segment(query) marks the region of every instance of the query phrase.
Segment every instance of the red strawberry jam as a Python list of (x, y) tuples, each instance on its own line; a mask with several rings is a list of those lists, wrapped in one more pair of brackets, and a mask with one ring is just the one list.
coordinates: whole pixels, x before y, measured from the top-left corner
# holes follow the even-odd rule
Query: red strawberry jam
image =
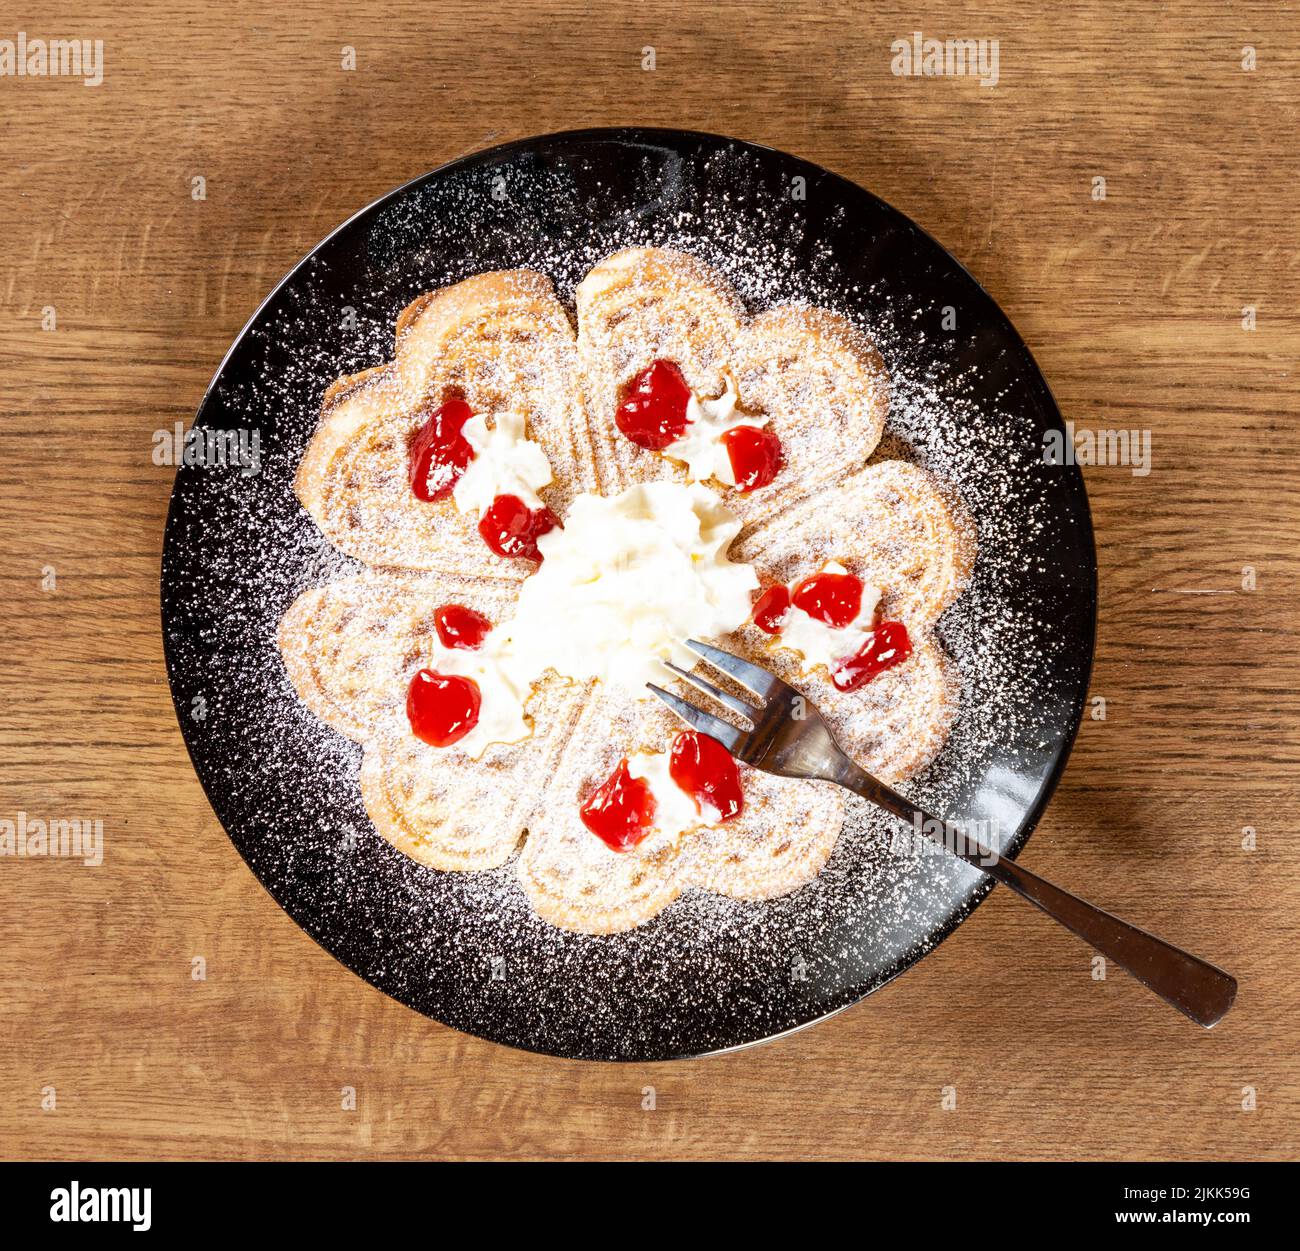
[(791, 604), (790, 590), (783, 584), (775, 584), (766, 589), (755, 604), (753, 609), (752, 618), (756, 626), (766, 633), (774, 635), (779, 632)]
[(477, 683), (470, 678), (454, 675), (442, 675), (428, 669), (422, 669), (414, 676), (409, 687), (406, 706), (409, 723), (416, 737), (435, 747), (447, 747), (465, 737), (478, 724), (481, 698)]
[(834, 628), (845, 628), (853, 622), (860, 612), (863, 587), (862, 581), (853, 575), (830, 572), (821, 572), (803, 580), (795, 586), (792, 596), (793, 604), (815, 619)]
[(908, 659), (913, 651), (905, 625), (896, 621), (884, 621), (879, 624), (856, 655), (841, 662), (832, 675), (835, 687), (842, 691), (851, 691), (865, 684), (882, 672)]
[(726, 822), (740, 815), (743, 809), (743, 797), (739, 773), (734, 758), (716, 739), (694, 732), (678, 733), (671, 750), (669, 773), (674, 782), (693, 799), (699, 812), (709, 821)]
[(415, 435), (410, 444), (409, 473), (412, 492), (422, 501), (446, 499), (474, 455), (473, 449), (463, 435), (463, 427), (474, 413), (463, 399), (452, 398), (435, 410)]
[(771, 484), (783, 464), (782, 448), (779, 438), (771, 431), (760, 427), (741, 425), (726, 431), (721, 435), (721, 442), (727, 451), (736, 485), (743, 492), (749, 492)]
[(438, 637), (443, 646), (450, 649), (474, 650), (480, 647), (493, 624), (484, 616), (469, 608), (458, 604), (446, 604), (436, 609), (434, 615), (435, 626)]
[(626, 851), (636, 846), (652, 828), (656, 806), (654, 796), (648, 783), (644, 779), (632, 778), (628, 768), (628, 760), (624, 758), (606, 781), (594, 792), (580, 811), (581, 819), (588, 829), (615, 851)]
[(483, 515), (478, 524), (479, 533), (488, 545), (497, 555), (508, 558), (516, 557), (541, 562), (542, 556), (537, 546), (537, 539), (543, 534), (555, 528), (560, 522), (547, 506), (531, 509), (515, 495), (503, 495), (495, 498), (491, 506)]
[(657, 360), (632, 379), (615, 417), (616, 426), (629, 440), (646, 449), (660, 451), (681, 437), (687, 427), (687, 408), (692, 394), (679, 367), (669, 360)]

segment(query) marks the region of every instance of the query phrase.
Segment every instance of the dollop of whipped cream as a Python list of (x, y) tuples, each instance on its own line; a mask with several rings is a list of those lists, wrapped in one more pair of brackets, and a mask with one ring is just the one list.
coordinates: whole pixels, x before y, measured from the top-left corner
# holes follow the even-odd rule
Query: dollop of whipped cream
[(428, 666), (436, 673), (470, 678), (478, 685), (480, 697), (479, 718), (473, 729), (454, 745), (473, 760), (479, 758), (492, 743), (515, 743), (530, 736), (533, 728), (524, 714), (524, 705), (531, 692), (531, 683), (521, 680), (511, 660), (508, 645), (501, 631), (493, 630), (478, 649), (445, 648), (439, 643), (434, 644)]
[(735, 486), (735, 477), (729, 454), (720, 437), (728, 431), (742, 425), (760, 427), (767, 423), (767, 415), (753, 415), (737, 412), (738, 395), (733, 383), (728, 379), (724, 393), (716, 399), (700, 399), (693, 391), (687, 406), (687, 426), (681, 437), (663, 449), (663, 454), (684, 463), (691, 481), (702, 481), (713, 478), (729, 486)]
[[(864, 584), (859, 612), (852, 622), (841, 628), (833, 627), (815, 618), (792, 604), (782, 619), (778, 643), (797, 652), (802, 656), (802, 669), (805, 674), (821, 664), (833, 673), (840, 663), (856, 655), (873, 631), (876, 608), (881, 598), (881, 593), (877, 588)], [(831, 560), (819, 572), (841, 574), (849, 572), (840, 564)]]
[(552, 482), (552, 474), (548, 459), (540, 445), (525, 437), (525, 416), (512, 412), (496, 414), (494, 426), (489, 430), (484, 414), (475, 415), (465, 423), (462, 432), (475, 454), (452, 490), (454, 501), (460, 512), (480, 515), (487, 511), (498, 496), (514, 495), (532, 510), (543, 506), (538, 491)]
[(698, 659), (682, 642), (689, 637), (712, 639), (738, 628), (750, 616), (751, 592), (760, 583), (751, 565), (731, 561), (726, 553), (742, 524), (712, 491), (702, 485), (655, 482), (634, 486), (613, 497), (584, 494), (577, 496), (563, 525), (537, 540), (544, 562), (522, 585), (514, 618), (507, 627), (513, 670), (518, 678), (537, 679), (549, 668), (573, 680), (597, 678), (644, 696), (646, 681), (664, 681), (663, 658), (690, 669)]
[(692, 798), (673, 779), (670, 772), (670, 754), (666, 752), (632, 754), (627, 758), (628, 772), (631, 777), (646, 780), (655, 799), (653, 829), (672, 839), (701, 825), (718, 824), (701, 814)]

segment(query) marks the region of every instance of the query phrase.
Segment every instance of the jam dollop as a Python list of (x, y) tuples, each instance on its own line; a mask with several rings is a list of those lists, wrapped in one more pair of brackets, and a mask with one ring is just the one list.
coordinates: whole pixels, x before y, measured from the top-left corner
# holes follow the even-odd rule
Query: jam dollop
[(487, 544), (497, 555), (507, 558), (522, 558), (541, 563), (543, 558), (537, 546), (537, 538), (559, 525), (558, 517), (546, 506), (531, 510), (521, 499), (513, 495), (502, 495), (496, 497), (478, 523), (479, 533)]
[(615, 851), (627, 851), (636, 846), (652, 828), (656, 806), (654, 795), (646, 780), (632, 777), (628, 767), (628, 760), (624, 758), (605, 782), (598, 787), (580, 810), (581, 819), (588, 829)]
[(776, 434), (762, 427), (742, 425), (726, 431), (721, 435), (721, 441), (727, 452), (736, 486), (743, 492), (749, 492), (768, 485), (773, 481), (783, 464), (782, 446)]
[(910, 638), (903, 623), (896, 621), (885, 621), (880, 623), (855, 655), (839, 663), (832, 675), (833, 683), (840, 691), (851, 691), (865, 684), (882, 672), (908, 659), (912, 653)]
[(468, 677), (439, 674), (429, 669), (422, 669), (413, 677), (408, 690), (406, 706), (408, 720), (416, 737), (435, 747), (447, 747), (459, 741), (472, 731), (479, 721), (481, 696), (478, 684)]
[(857, 617), (861, 608), (863, 584), (856, 576), (847, 573), (821, 572), (808, 577), (797, 584), (792, 593), (792, 603), (813, 618), (833, 628), (847, 628)]
[(451, 603), (440, 606), (434, 612), (434, 622), (438, 637), (443, 646), (450, 649), (475, 650), (479, 648), (492, 627), (492, 623), (483, 615), (463, 605)]
[(657, 360), (632, 379), (615, 417), (616, 426), (629, 440), (646, 449), (660, 451), (681, 437), (688, 425), (687, 412), (691, 391), (679, 367), (673, 361)]
[(743, 810), (743, 795), (738, 769), (734, 758), (715, 738), (692, 731), (679, 733), (672, 744), (668, 772), (678, 787), (693, 799), (699, 813), (711, 822), (725, 822), (735, 819)]
[(786, 585), (778, 583), (767, 588), (755, 603), (752, 613), (752, 618), (756, 626), (766, 633), (774, 635), (780, 632), (785, 617), (791, 605), (791, 593)]
[(444, 499), (450, 495), (460, 477), (475, 455), (473, 449), (462, 433), (464, 425), (473, 415), (471, 408), (463, 399), (453, 398), (446, 401), (431, 414), (411, 440), (409, 452), (409, 475), (412, 492), (419, 499), (426, 502)]

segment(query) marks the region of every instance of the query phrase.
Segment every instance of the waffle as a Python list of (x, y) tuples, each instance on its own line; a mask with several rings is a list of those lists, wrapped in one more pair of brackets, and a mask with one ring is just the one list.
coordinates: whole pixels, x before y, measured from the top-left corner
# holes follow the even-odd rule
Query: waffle
[(495, 622), (507, 616), (513, 603), (513, 584), (462, 576), (370, 570), (302, 593), (280, 621), (277, 640), (285, 668), (300, 698), (321, 720), (353, 740), (365, 743), (384, 714), (399, 701), (412, 675), (428, 661), (435, 636), (430, 607), (451, 601), (464, 603)]
[(530, 563), (494, 556), (451, 500), (418, 501), (407, 477), (410, 442), (433, 408), (455, 395), (492, 421), (506, 410), (525, 414), (528, 437), (543, 445), (554, 475), (541, 497), (561, 518), (578, 492), (611, 494), (644, 481), (685, 478), (683, 467), (622, 437), (612, 419), (629, 380), (656, 359), (674, 360), (697, 395), (711, 397), (734, 385), (744, 412), (763, 413), (784, 447), (785, 464), (773, 484), (746, 494), (710, 483), (745, 524), (730, 553), (755, 567), (764, 583), (796, 581), (834, 559), (883, 592), (883, 615), (907, 625), (912, 656), (853, 692), (839, 692), (824, 668), (803, 674), (795, 655), (749, 624), (718, 641), (799, 685), (822, 711), (851, 755), (888, 782), (902, 782), (932, 760), (948, 734), (959, 696), (959, 677), (933, 634), (936, 621), (961, 591), (975, 554), (961, 507), (931, 475), (902, 461), (867, 463), (881, 436), (888, 405), (888, 376), (874, 345), (844, 318), (823, 309), (789, 306), (750, 316), (726, 282), (691, 256), (655, 249), (628, 249), (598, 264), (576, 289), (577, 334), (547, 277), (525, 270), (480, 275), (417, 300), (398, 318), (394, 360), (331, 385), (294, 483), (301, 502), (333, 545), (369, 566), (366, 572), (303, 592), (280, 621), (278, 642), (293, 689), (320, 720), (363, 746), (359, 785), (375, 829), (403, 853), (437, 870), (474, 872), (514, 861), (519, 883), (541, 918), (559, 927), (587, 933), (613, 933), (647, 922), (690, 888), (752, 901), (787, 894), (815, 878), (831, 853), (843, 822), (845, 794), (831, 785), (777, 778), (740, 766), (746, 806), (737, 820), (671, 837), (655, 831), (629, 851), (615, 853), (582, 824), (580, 806), (625, 755), (665, 750), (680, 727), (661, 706), (613, 687), (544, 676), (524, 706), (533, 733), (518, 744), (492, 744), (478, 759), (417, 740), (405, 718), (406, 685), (432, 655), (434, 607), (449, 602), (467, 605), (497, 623), (508, 617)]
[(395, 358), (389, 364), (339, 379), (326, 391), (318, 426), (294, 478), (296, 495), (329, 540), (341, 550), (370, 566), (462, 572), (488, 578), (522, 580), (531, 569), (525, 561), (501, 561), (477, 539), (476, 520), (448, 504), (432, 507), (416, 498), (409, 487), (409, 444), (430, 413), (452, 395), (465, 399), (476, 413), (522, 412), (532, 439), (541, 444), (551, 464), (555, 484), (542, 492), (547, 504), (562, 517), (575, 493), (598, 488), (594, 459), (575, 382), (576, 344), (573, 329), (549, 279), (530, 270), (487, 273), (415, 300), (397, 320)]
[(884, 364), (872, 342), (843, 317), (821, 308), (782, 306), (749, 319), (738, 298), (721, 277), (693, 257), (667, 250), (639, 248), (622, 250), (594, 267), (576, 289), (584, 403), (589, 413), (598, 458), (607, 480), (620, 486), (660, 477), (685, 480), (685, 471), (670, 459), (622, 439), (612, 419), (627, 383), (656, 359), (674, 360), (697, 395), (714, 397), (722, 393), (729, 378), (737, 386), (744, 410), (768, 413), (769, 427), (780, 437), (786, 461), (775, 483), (748, 495), (729, 493), (728, 506), (746, 522), (772, 513), (847, 475), (864, 464), (880, 439), (888, 408), (888, 379)]
[(911, 659), (852, 692), (838, 691), (824, 666), (803, 674), (798, 657), (749, 623), (731, 640), (735, 650), (803, 690), (829, 723), (842, 747), (868, 771), (888, 782), (901, 782), (929, 764), (943, 745), (955, 716), (960, 690), (959, 674), (934, 637), (934, 625), (966, 584), (974, 557), (973, 530), (958, 501), (949, 498), (931, 474), (911, 464), (887, 460), (860, 470), (838, 485), (742, 534), (732, 550), (737, 559), (756, 563), (774, 581), (791, 582), (814, 573), (832, 559), (882, 592), (881, 618), (904, 622), (914, 649)]
[(763, 899), (788, 893), (815, 877), (831, 853), (843, 820), (845, 793), (831, 784), (782, 779), (740, 766), (746, 806), (738, 819), (716, 827), (702, 827), (677, 840), (654, 832), (629, 852), (613, 853), (583, 825), (579, 806), (627, 753), (661, 750), (681, 727), (662, 705), (609, 690), (589, 702), (562, 753), (519, 860), (520, 881), (540, 916), (556, 926), (592, 934), (629, 929), (659, 912), (691, 885), (742, 899)]

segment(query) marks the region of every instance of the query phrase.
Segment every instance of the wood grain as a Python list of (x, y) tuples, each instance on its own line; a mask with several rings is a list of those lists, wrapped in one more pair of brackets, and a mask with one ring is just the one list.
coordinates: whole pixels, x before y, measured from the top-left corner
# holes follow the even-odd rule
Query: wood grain
[[(321, 3), (219, 6), (179, 0), (166, 5), (11, 5), (1, 36), (103, 38), (106, 79), (95, 89), (62, 79), (0, 78), (3, 231), (0, 564), (0, 812), (103, 817), (106, 863), (0, 859), (0, 1152), (15, 1157), (471, 1157), (1292, 1158), (1300, 1154), (1300, 1085), (1295, 1046), (1300, 648), (1296, 634), (1300, 496), (1294, 484), (1298, 266), (1294, 200), (1300, 31), (1281, 5), (1049, 6), (734, 5)], [(1101, 564), (1101, 622), (1093, 693), (1106, 698), (1106, 720), (1086, 722), (1060, 791), (1026, 855), (1035, 868), (1231, 969), (1243, 983), (1237, 1009), (1211, 1034), (1195, 1030), (1121, 975), (1092, 981), (1089, 951), (1002, 892), (910, 974), (837, 1019), (778, 1044), (702, 1062), (656, 1066), (567, 1064), (499, 1049), (428, 1022), (353, 978), (282, 915), (226, 841), (190, 769), (169, 702), (158, 627), (158, 564), (171, 472), (150, 463), (151, 432), (190, 417), (227, 345), (273, 283), (325, 233), (379, 193), (462, 152), (528, 133), (636, 121), (728, 132), (801, 154), (868, 186), (935, 234), (985, 283), (1030, 343), (1067, 416), (1084, 425), (1150, 428), (1154, 470), (1089, 469)], [(889, 42), (912, 33), (999, 39), (1000, 82), (891, 76)], [(357, 1087), (356, 1111), (341, 1110), (341, 1087)], [(194, 955), (206, 957), (207, 981), (190, 980)], [(356, 47), (357, 69), (340, 70), (342, 46)], [(207, 201), (190, 199), (193, 176), (207, 179)]]

